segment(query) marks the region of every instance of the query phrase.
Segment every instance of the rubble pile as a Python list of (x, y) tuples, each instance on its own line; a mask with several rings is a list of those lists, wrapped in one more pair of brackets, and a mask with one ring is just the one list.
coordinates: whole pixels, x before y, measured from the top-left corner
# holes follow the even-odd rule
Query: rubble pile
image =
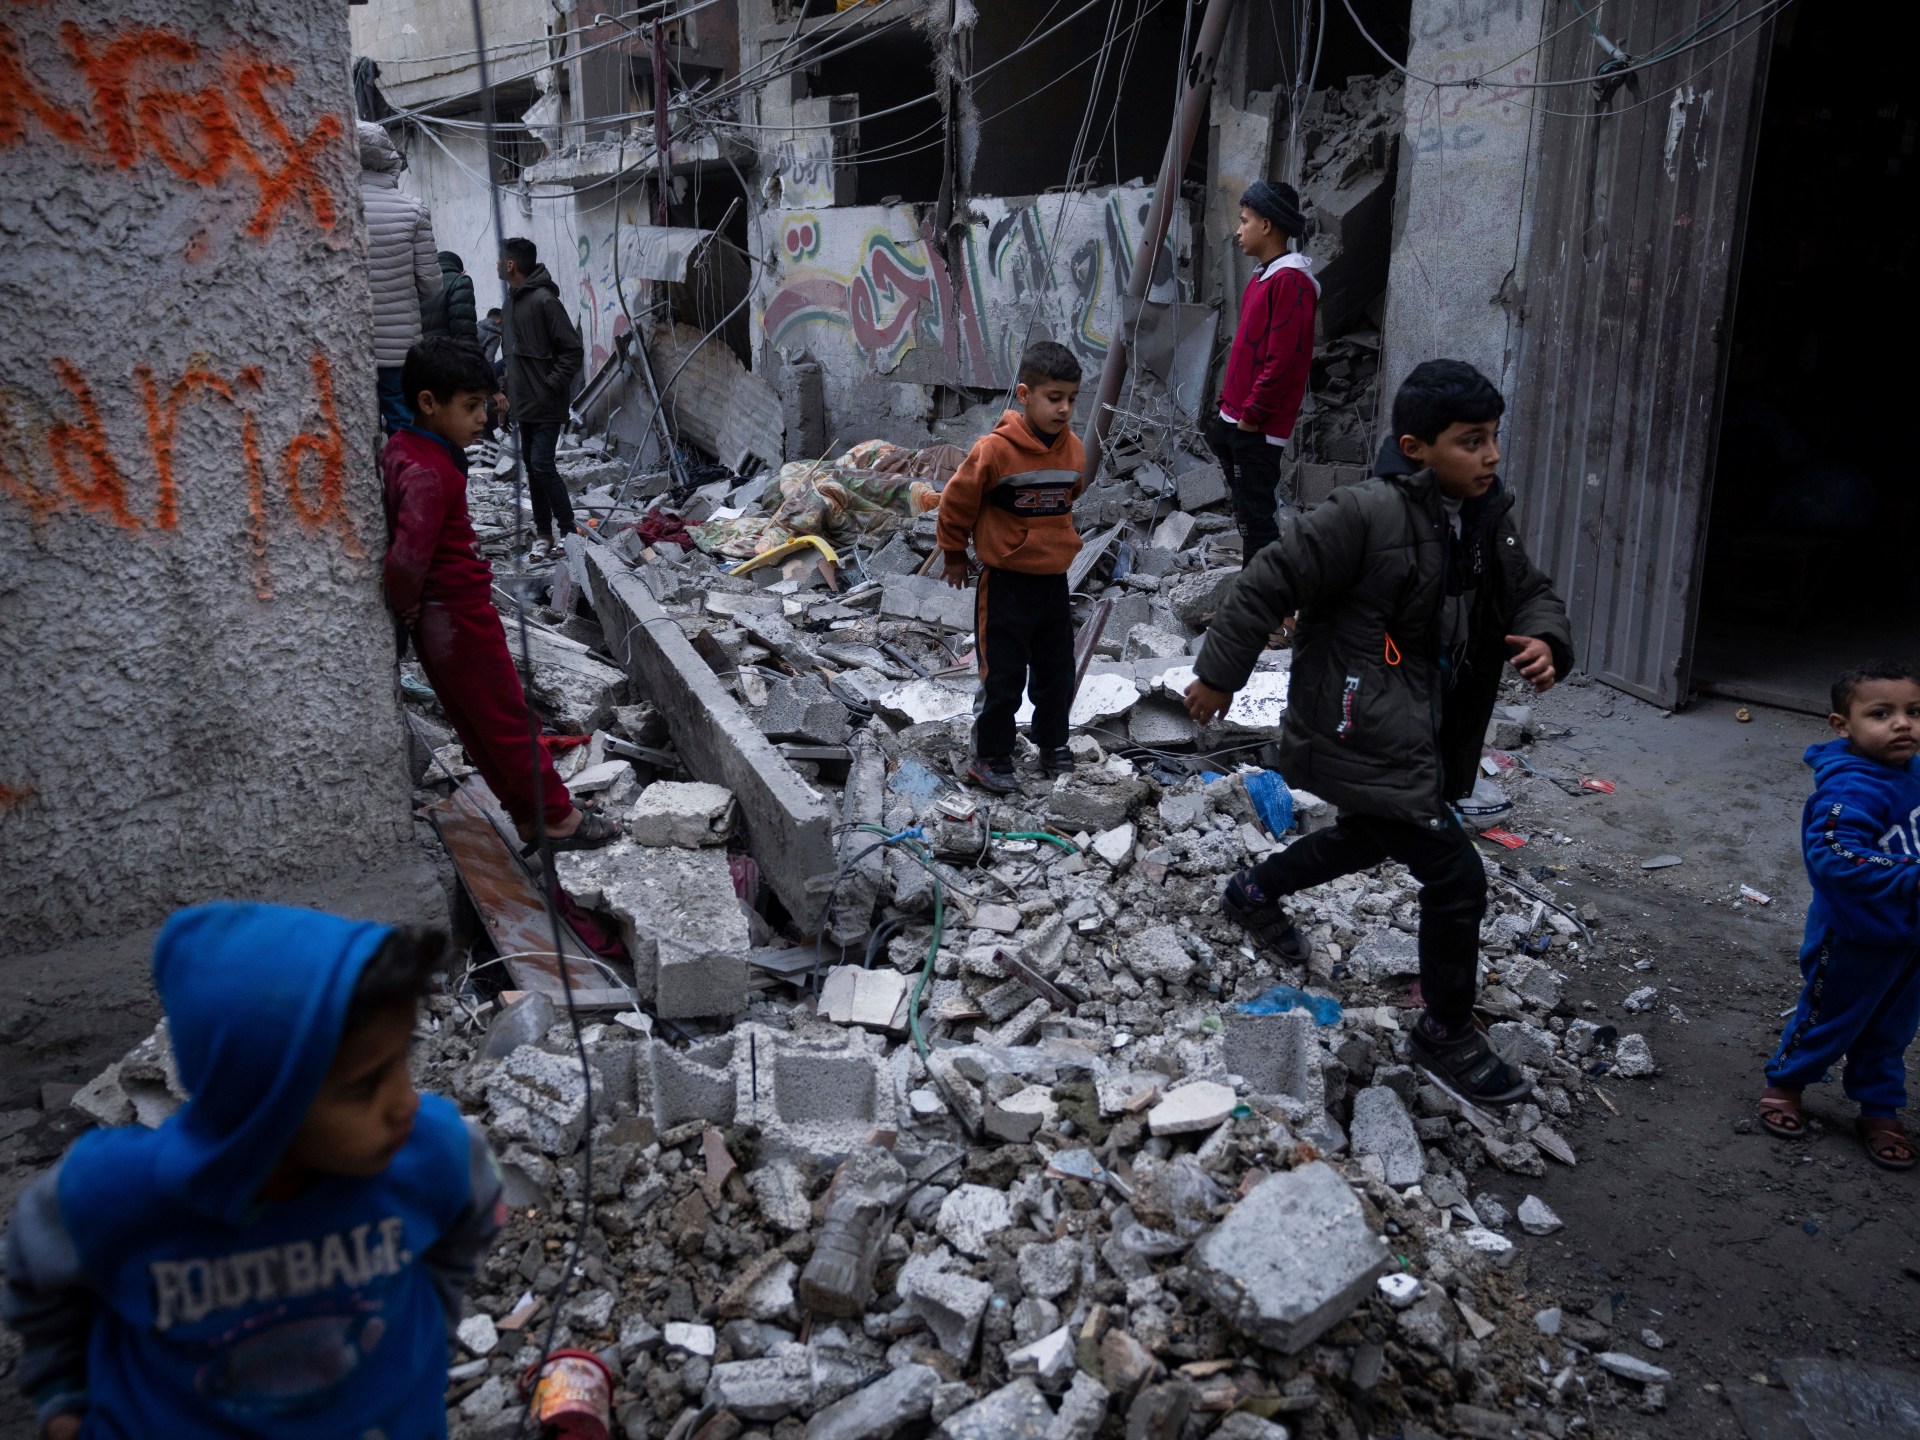
[[(758, 563), (721, 559), (607, 518), (547, 572), (532, 571), (530, 687), (557, 732), (562, 778), (626, 831), (612, 847), (557, 857), (562, 886), (624, 943), (629, 968), (581, 1020), (584, 1078), (568, 1018), (546, 993), (504, 994), (483, 940), (426, 1015), (418, 1078), (485, 1122), (507, 1181), (511, 1218), (469, 1298), (448, 1406), (455, 1435), (513, 1435), (522, 1412), (518, 1384), (558, 1316), (553, 1343), (596, 1351), (616, 1375), (615, 1433), (638, 1437), (1146, 1437), (1346, 1434), (1354, 1409), (1406, 1432), (1575, 1434), (1595, 1403), (1658, 1407), (1665, 1373), (1612, 1334), (1610, 1316), (1543, 1307), (1525, 1292), (1526, 1246), (1561, 1224), (1528, 1183), (1577, 1157), (1559, 1127), (1653, 1064), (1646, 1042), (1565, 999), (1567, 973), (1594, 960), (1590, 923), (1499, 873), (1485, 930), (1482, 1006), (1494, 1043), (1536, 1083), (1531, 1099), (1498, 1116), (1465, 1104), (1408, 1061), (1407, 1030), (1419, 1012), (1416, 883), (1397, 866), (1320, 888), (1292, 902), (1311, 956), (1298, 970), (1257, 952), (1217, 908), (1228, 873), (1334, 818), (1329, 805), (1265, 769), (1287, 700), (1288, 651), (1270, 650), (1226, 717), (1201, 731), (1178, 705), (1205, 625), (1238, 571), (1217, 469), (1168, 472), (1146, 459), (1082, 497), (1089, 542), (1074, 579), (1086, 671), (1073, 711), (1075, 770), (1049, 781), (1023, 756), (1021, 793), (990, 802), (960, 785), (974, 689), (970, 597), (927, 578), (935, 517), (905, 507), (890, 521)], [(155, 1122), (174, 1102), (162, 1034), (75, 1099), (93, 1119)], [(417, 676), (407, 692), (422, 747), (422, 802), (476, 784)], [(506, 483), (476, 463), (472, 503), (495, 547), (512, 531)], [(1528, 713), (1508, 710), (1490, 731), (1489, 770), (1527, 740)], [(765, 483), (692, 498), (719, 512)]]

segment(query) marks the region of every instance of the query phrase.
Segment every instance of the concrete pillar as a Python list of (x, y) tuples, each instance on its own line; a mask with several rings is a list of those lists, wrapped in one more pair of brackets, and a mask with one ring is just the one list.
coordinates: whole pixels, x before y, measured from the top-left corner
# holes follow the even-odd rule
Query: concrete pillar
[(137, 0), (107, 8), (59, 0), (0, 12), (0, 185), (16, 199), (0, 222), (7, 258), (0, 277), (0, 656), (4, 656), (6, 723), (0, 726), (0, 906), (8, 955), (151, 925), (177, 904), (213, 895), (309, 894), (328, 872), (395, 872), (412, 830), (392, 631), (378, 589), (384, 534), (377, 468), (371, 312), (348, 69), (347, 7), (290, 0)]
[[(1536, 105), (1580, 106), (1588, 97), (1577, 89), (1547, 92), (1503, 88), (1496, 76), (1478, 87), (1440, 89), (1409, 79), (1405, 97), (1405, 125), (1384, 337), (1383, 414), (1405, 373), (1425, 358), (1458, 358), (1473, 363), (1511, 395), (1517, 319), (1506, 306), (1522, 256)], [(1546, 0), (1508, 0), (1500, 6), (1463, 7), (1454, 0), (1412, 0), (1409, 71), (1438, 79), (1481, 75), (1520, 56), (1498, 76), (1523, 81), (1533, 79), (1539, 52), (1527, 52), (1542, 36)]]

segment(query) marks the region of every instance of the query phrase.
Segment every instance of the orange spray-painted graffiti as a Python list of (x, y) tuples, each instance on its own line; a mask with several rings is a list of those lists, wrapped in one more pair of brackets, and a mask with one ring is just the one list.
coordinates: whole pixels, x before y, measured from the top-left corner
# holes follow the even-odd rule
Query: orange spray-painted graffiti
[[(293, 85), (294, 72), (240, 43), (212, 56), (190, 37), (147, 25), (94, 34), (69, 20), (59, 27), (71, 77), (65, 87), (53, 85), (33, 64), (13, 29), (0, 23), (0, 149), (24, 142), (35, 124), (50, 137), (101, 164), (129, 170), (150, 155), (181, 180), (211, 189), (242, 173), (257, 191), (257, 202), (245, 228), (254, 239), (266, 239), (283, 213), (303, 208), (318, 228), (331, 231), (337, 220), (337, 202), (316, 163), (347, 132), (341, 115), (321, 114), (301, 137), (270, 93)], [(62, 100), (61, 89), (85, 91), (85, 110)], [(189, 76), (171, 85), (153, 80), (153, 69)]]
[[(245, 366), (230, 378), (195, 360), (175, 379), (166, 382), (147, 364), (136, 365), (130, 375), (144, 414), (146, 447), (155, 483), (150, 515), (138, 514), (130, 496), (127, 472), (114, 452), (90, 379), (69, 360), (55, 359), (52, 368), (71, 401), (73, 415), (45, 424), (37, 447), (16, 420), (17, 397), (0, 388), (0, 493), (23, 508), (32, 522), (42, 524), (63, 513), (100, 516), (124, 531), (177, 531), (181, 524), (181, 487), (175, 460), (177, 422), (185, 406), (198, 397), (214, 397), (239, 412), (241, 454), (247, 482), (247, 534), (258, 596), (272, 598), (267, 556), (270, 516), (269, 472), (256, 415), (247, 398), (263, 391), (263, 371)], [(307, 533), (334, 532), (346, 553), (358, 559), (366, 554), (348, 508), (349, 461), (337, 411), (332, 370), (324, 355), (314, 354), (309, 363), (319, 423), (292, 436), (279, 452), (280, 489), (295, 523)], [(33, 463), (36, 449), (44, 454), (46, 474)]]

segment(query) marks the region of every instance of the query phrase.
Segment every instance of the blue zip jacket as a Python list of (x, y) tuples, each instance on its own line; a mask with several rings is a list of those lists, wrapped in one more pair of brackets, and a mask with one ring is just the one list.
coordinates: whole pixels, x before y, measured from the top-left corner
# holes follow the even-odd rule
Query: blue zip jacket
[(1803, 758), (1816, 774), (1815, 788), (1803, 811), (1803, 852), (1813, 892), (1807, 923), (1807, 943), (1828, 932), (1856, 945), (1897, 949), (1920, 947), (1920, 779), (1910, 761), (1896, 768), (1854, 753), (1844, 738), (1808, 747)]
[(386, 1170), (374, 1178), (326, 1177), (282, 1203), (257, 1198), (330, 1070), (360, 971), (392, 932), (385, 927), (297, 909), (223, 902), (178, 912), (160, 932), (153, 967), (183, 1085), (192, 1098), (157, 1130), (127, 1126), (87, 1133), (22, 1198), (6, 1241), (5, 1319), (24, 1341), (18, 1376), (43, 1425), (58, 1413), (84, 1413), (83, 1440), (131, 1440), (135, 1437), (429, 1440), (443, 1435), (449, 1326), (458, 1320), (461, 1295), (499, 1224), (499, 1179), (484, 1140), (445, 1099), (424, 1095), (411, 1136)]

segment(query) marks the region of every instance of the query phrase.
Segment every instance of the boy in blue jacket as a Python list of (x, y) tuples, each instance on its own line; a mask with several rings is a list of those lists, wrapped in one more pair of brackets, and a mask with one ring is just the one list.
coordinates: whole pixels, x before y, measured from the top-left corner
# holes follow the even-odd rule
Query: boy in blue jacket
[(126, 1126), (87, 1133), (22, 1197), (6, 1239), (5, 1321), (23, 1338), (18, 1377), (50, 1439), (127, 1440), (152, 1436), (424, 1439), (444, 1436), (449, 1327), (458, 1320), (462, 1294), (503, 1219), (499, 1177), (484, 1139), (446, 1099), (416, 1093), (408, 1069), (409, 1036), (444, 940), (298, 909), (220, 902), (177, 912), (160, 932), (152, 965), (188, 1102), (157, 1130)]
[(1916, 1149), (1896, 1113), (1906, 1104), (1905, 1053), (1920, 1028), (1920, 774), (1913, 761), (1920, 739), (1920, 679), (1910, 666), (1882, 661), (1848, 671), (1834, 683), (1829, 724), (1839, 738), (1808, 748), (1804, 757), (1817, 779), (1803, 814), (1802, 843), (1813, 892), (1799, 961), (1804, 979), (1800, 1000), (1766, 1069), (1759, 1119), (1775, 1135), (1794, 1139), (1807, 1133), (1799, 1099), (1804, 1085), (1821, 1079), (1844, 1054), (1843, 1089), (1861, 1107), (1857, 1127), (1871, 1162), (1885, 1169), (1906, 1170), (1915, 1165)]

